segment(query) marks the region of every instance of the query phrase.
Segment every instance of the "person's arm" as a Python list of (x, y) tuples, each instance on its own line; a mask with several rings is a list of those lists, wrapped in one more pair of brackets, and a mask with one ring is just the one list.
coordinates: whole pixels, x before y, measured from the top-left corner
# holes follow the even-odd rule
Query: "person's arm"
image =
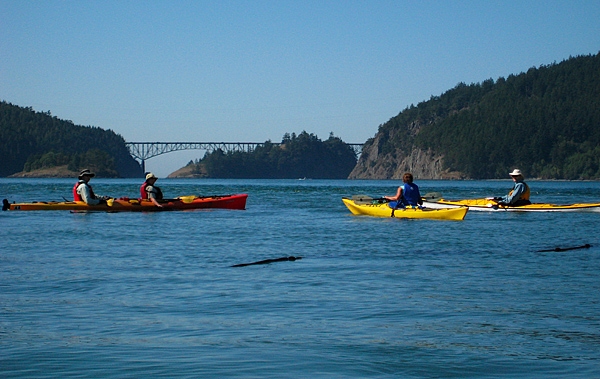
[(402, 195), (402, 186), (398, 187), (397, 192), (395, 196), (384, 196), (385, 199), (392, 201), (398, 201), (401, 199)]
[(96, 198), (92, 198), (88, 185), (82, 184), (78, 187), (77, 191), (80, 195), (82, 199), (86, 204), (91, 205), (98, 205), (100, 202), (100, 200)]
[(153, 187), (151, 186), (150, 186), (146, 188), (148, 195), (149, 199), (155, 206), (160, 207), (164, 207), (157, 201), (155, 192)]
[(525, 185), (522, 183), (516, 183), (514, 188), (510, 194), (503, 197), (501, 201), (502, 203), (510, 205), (517, 201), (524, 192), (525, 190)]
[(160, 207), (164, 207), (152, 196), (150, 196), (150, 199), (155, 206)]

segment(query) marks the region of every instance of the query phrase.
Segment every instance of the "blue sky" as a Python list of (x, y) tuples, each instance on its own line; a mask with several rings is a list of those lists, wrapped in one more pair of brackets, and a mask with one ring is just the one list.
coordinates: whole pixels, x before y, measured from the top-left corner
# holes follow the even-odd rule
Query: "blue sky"
[[(118, 132), (128, 141), (253, 142), (280, 141), (284, 133), (306, 131), (326, 140), (330, 132), (348, 142), (360, 143), (373, 136), (381, 125), (407, 107), (444, 92), (461, 82), (472, 83), (526, 71), (530, 67), (559, 62), (573, 56), (599, 53), (600, 49), (600, 0), (532, 1), (309, 1), (216, 1), (76, 1), (0, 0), (0, 100), (46, 112), (81, 125), (96, 126)], [(204, 153), (200, 151), (175, 152), (149, 160), (146, 168), (164, 176)]]

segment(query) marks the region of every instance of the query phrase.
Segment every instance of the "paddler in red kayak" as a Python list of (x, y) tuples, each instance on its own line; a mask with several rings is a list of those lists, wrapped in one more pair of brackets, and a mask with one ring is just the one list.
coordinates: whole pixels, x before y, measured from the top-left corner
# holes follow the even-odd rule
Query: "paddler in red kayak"
[(149, 200), (153, 202), (158, 208), (163, 206), (158, 202), (163, 199), (163, 195), (161, 189), (155, 185), (158, 178), (151, 172), (146, 174), (145, 181), (140, 188), (140, 192), (142, 199)]
[(89, 184), (90, 179), (96, 175), (88, 169), (83, 169), (80, 173), (78, 177), (78, 182), (74, 185), (73, 189), (73, 193), (74, 201), (82, 201), (89, 205), (97, 205), (105, 202), (110, 198), (106, 196), (99, 196), (95, 195), (92, 188)]

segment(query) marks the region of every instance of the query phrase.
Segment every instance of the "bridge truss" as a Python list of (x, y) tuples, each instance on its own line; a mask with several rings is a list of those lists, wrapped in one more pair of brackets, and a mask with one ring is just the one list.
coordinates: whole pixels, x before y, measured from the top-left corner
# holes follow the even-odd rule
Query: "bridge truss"
[[(139, 162), (143, 171), (145, 172), (145, 162), (147, 159), (171, 152), (183, 150), (204, 150), (210, 152), (220, 149), (224, 152), (251, 152), (259, 146), (265, 145), (265, 143), (241, 142), (125, 142), (126, 145), (129, 150), (131, 156)], [(356, 154), (360, 155), (362, 148), (362, 144), (356, 144), (350, 143), (347, 145), (351, 146)], [(274, 145), (278, 146), (282, 143), (270, 143)]]

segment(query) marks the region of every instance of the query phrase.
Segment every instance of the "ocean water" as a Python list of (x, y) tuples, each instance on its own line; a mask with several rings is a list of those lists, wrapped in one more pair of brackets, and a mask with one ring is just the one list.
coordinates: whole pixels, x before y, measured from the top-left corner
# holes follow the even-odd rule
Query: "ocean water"
[[(463, 221), (381, 219), (351, 215), (341, 202), (341, 196), (395, 194), (398, 181), (258, 180), (158, 180), (166, 195), (249, 193), (246, 211), (211, 210), (184, 212), (142, 213), (0, 212), (0, 378), (121, 378), (125, 377), (238, 378), (596, 378), (600, 376), (600, 212), (561, 213), (469, 212)], [(71, 197), (72, 179), (0, 179), (0, 197), (15, 201), (59, 200)], [(531, 182), (532, 196), (535, 202), (600, 202), (600, 182)], [(513, 182), (507, 181), (417, 181), (422, 193), (439, 192), (451, 199), (504, 195)], [(95, 179), (91, 182), (99, 195), (137, 197), (139, 181)], [(303, 259), (242, 267), (232, 265), (289, 256)], [(591, 248), (558, 252), (538, 252), (545, 249), (587, 245)]]

